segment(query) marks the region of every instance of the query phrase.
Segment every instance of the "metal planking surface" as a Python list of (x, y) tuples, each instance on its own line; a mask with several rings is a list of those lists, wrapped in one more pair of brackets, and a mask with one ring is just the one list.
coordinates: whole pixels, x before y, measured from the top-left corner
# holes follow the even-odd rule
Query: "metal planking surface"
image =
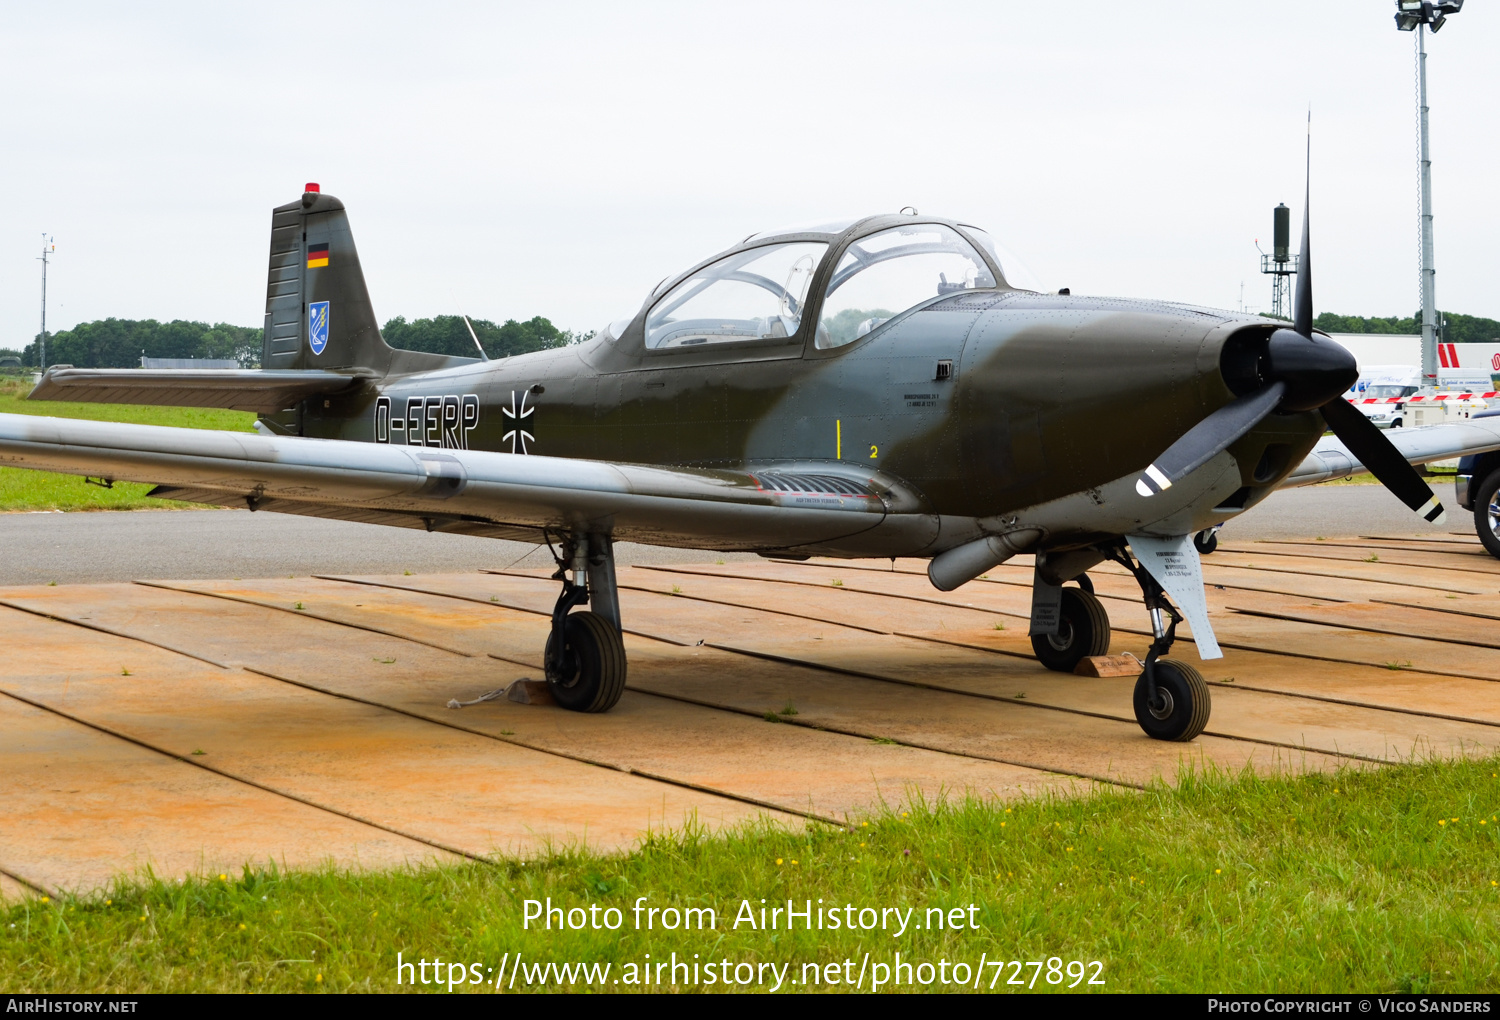
[[(336, 698), (243, 670), (223, 671), (159, 654), (136, 661), (128, 676), (109, 664), (120, 654), (119, 639), (87, 632), (69, 645), (71, 658), (93, 662), (62, 675), (45, 672), (50, 652), (28, 627), (28, 640), (17, 652), (0, 690), (200, 767), (442, 849), (470, 856), (530, 854), (550, 842), (561, 845), (585, 836), (596, 849), (628, 848), (650, 826), (676, 827), (692, 815), (713, 829), (757, 814), (738, 802), (661, 786), (625, 773), (572, 761), (558, 761), (540, 752), (344, 698)], [(0, 633), (13, 648), (18, 643), (17, 614), (0, 614)], [(41, 627), (59, 632), (67, 625), (48, 621)]]
[[(608, 786), (623, 773), (635, 772), (662, 781), (675, 799), (684, 788), (749, 804), (835, 818), (864, 809), (873, 801), (872, 788), (901, 791), (908, 783), (928, 793), (949, 790), (1006, 791), (1045, 785), (1044, 778), (987, 763), (935, 757), (919, 766), (889, 747), (844, 737), (824, 738), (791, 727), (766, 734), (766, 722), (685, 704), (656, 705), (634, 700), (607, 715), (582, 717), (500, 701), (455, 712), (445, 707), (449, 697), (467, 699), (531, 669), (519, 670), (487, 659), (448, 659), (434, 671), (417, 667), (410, 655), (398, 660), (405, 668), (376, 661), (374, 666), (324, 660), (325, 651), (305, 649), (300, 667), (276, 675), (345, 698), (356, 698), (447, 726), (461, 726), (515, 744), (602, 766), (603, 777), (579, 779), (585, 786)], [(511, 657), (538, 657), (546, 626), (539, 616), (502, 617), (503, 610), (475, 606), (476, 614), (501, 636), (519, 633)], [(262, 607), (200, 597), (200, 601), (220, 608), (218, 631), (255, 630)], [(288, 614), (294, 626), (322, 624), (355, 649), (361, 641), (388, 638)], [(93, 617), (108, 611), (74, 591), (72, 612)], [(370, 587), (313, 581), (345, 592), (350, 600), (370, 598)], [(692, 805), (711, 824), (725, 812), (711, 801)], [(580, 829), (596, 812), (585, 803), (569, 818)], [(631, 648), (637, 665), (649, 662), (651, 649)], [(170, 593), (154, 588), (140, 588), (148, 597)], [(408, 604), (408, 617), (418, 618), (420, 607)], [(535, 794), (561, 797), (563, 787)], [(413, 654), (430, 655), (426, 646), (415, 646)], [(632, 833), (646, 831), (645, 819)], [(549, 725), (533, 726), (542, 717)], [(531, 763), (540, 772), (549, 766)], [(360, 659), (378, 658), (353, 652)]]
[[(1486, 580), (1487, 562), (1463, 575), (1444, 564), (1389, 563), (1383, 540), (1369, 540), (1379, 559), (1232, 552), (1205, 560), (1207, 575), (1252, 584), (1260, 573), (1286, 592), (1231, 585), (1210, 592), (1216, 630), (1246, 645), (1205, 668), (1216, 702), (1209, 732), (1190, 745), (1163, 745), (1142, 737), (1129, 714), (1131, 680), (1052, 675), (1029, 658), (1023, 563), (944, 597), (903, 560), (894, 572), (843, 562), (713, 564), (623, 572), (631, 687), (614, 714), (580, 717), (547, 707), (491, 702), (452, 712), (441, 705), (537, 671), (553, 589), (538, 576), (478, 574), (322, 579), (7, 589), (0, 598), (112, 633), (0, 611), (19, 653), (0, 669), (0, 688), (140, 742), (133, 743), (0, 695), (0, 727), (32, 752), (17, 766), (59, 771), (28, 778), (35, 816), (52, 810), (81, 851), (48, 856), (45, 827), (18, 816), (0, 838), (0, 868), (39, 884), (87, 886), (146, 860), (181, 874), (217, 860), (255, 859), (257, 834), (323, 854), (379, 866), (423, 854), (452, 860), (431, 844), (506, 849), (504, 826), (557, 823), (553, 832), (594, 834), (611, 792), (637, 784), (657, 803), (720, 805), (723, 822), (765, 814), (796, 825), (795, 813), (838, 818), (907, 792), (973, 791), (997, 797), (1088, 789), (1091, 779), (1137, 785), (1191, 764), (1278, 771), (1488, 751), (1500, 727), (1500, 690), (1488, 679), (1497, 650), (1442, 639), (1487, 632), (1490, 597), (1440, 590), (1452, 578)], [(1129, 579), (1103, 568), (1094, 572), (1122, 649), (1145, 649)], [(158, 817), (203, 803), (203, 817), (187, 826), (89, 827), (88, 818), (137, 799), (134, 782)], [(401, 791), (481, 775), (499, 761), (498, 773), (444, 819)], [(209, 741), (242, 781), (173, 758)], [(582, 777), (571, 799), (532, 777), (548, 770)], [(355, 827), (332, 841), (301, 835), (330, 825)], [(230, 668), (187, 659), (150, 643), (179, 647)], [(1429, 670), (1383, 668), (1392, 653)], [(764, 722), (790, 701), (798, 714)], [(1461, 539), (1444, 556), (1472, 556)], [(1413, 605), (1376, 604), (1392, 594)], [(490, 817), (502, 804), (514, 819)], [(1186, 642), (1175, 654), (1196, 661)]]
[(210, 874), (238, 868), (246, 862), (308, 868), (332, 859), (347, 866), (382, 868), (424, 861), (457, 859), (434, 848), (200, 769), (8, 697), (0, 696), (0, 771), (7, 776), (7, 794), (0, 802), (0, 868), (52, 893), (97, 888), (122, 873), (136, 873), (150, 865), (156, 875)]

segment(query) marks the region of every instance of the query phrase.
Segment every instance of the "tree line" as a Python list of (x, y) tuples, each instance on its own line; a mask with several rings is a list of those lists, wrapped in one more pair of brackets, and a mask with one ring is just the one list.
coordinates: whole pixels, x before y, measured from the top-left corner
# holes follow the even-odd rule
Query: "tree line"
[[(1324, 313), (1316, 317), (1314, 326), (1330, 333), (1416, 335), (1421, 333), (1421, 312), (1417, 311), (1413, 316), (1382, 318), (1338, 315), (1334, 313)], [(1452, 313), (1438, 312), (1438, 321), (1442, 324), (1440, 341), (1449, 343), (1486, 342), (1500, 342), (1500, 321), (1489, 318)]]
[[(109, 318), (80, 324), (47, 336), (46, 355), (48, 365), (66, 364), (82, 368), (139, 368), (141, 357), (215, 359), (235, 360), (243, 368), (258, 368), (262, 352), (262, 329), (227, 324), (180, 320), (166, 322)], [(478, 351), (461, 315), (441, 315), (431, 318), (410, 320), (400, 316), (388, 320), (381, 331), (387, 343), (396, 348), (476, 358)], [(539, 315), (523, 323), (513, 319), (500, 324), (484, 319), (471, 319), (474, 331), (489, 358), (498, 358), (582, 342), (594, 336), (560, 329)], [(17, 358), (23, 367), (37, 368), (40, 344), (35, 339), (22, 350), (0, 349), (0, 359)]]
[(492, 359), (580, 343), (592, 338), (594, 332), (580, 333), (559, 329), (548, 319), (538, 316), (524, 322), (511, 319), (500, 325), (486, 319), (471, 319), (475, 336), (470, 335), (463, 318), (457, 315), (442, 315), (427, 319), (407, 320), (400, 315), (386, 322), (381, 333), (387, 343), (396, 348), (440, 354), (473, 357), (477, 354), (473, 341), (476, 336), (487, 355)]
[[(262, 351), (262, 329), (229, 324), (179, 320), (167, 322), (110, 318), (81, 324), (47, 336), (47, 363), (94, 368), (139, 368), (141, 357), (217, 359), (234, 360), (244, 368), (258, 368)], [(523, 322), (512, 319), (500, 324), (484, 319), (470, 320), (487, 357), (498, 358), (583, 342), (595, 334), (561, 330), (545, 317), (538, 316)], [(396, 348), (467, 357), (477, 355), (473, 339), (459, 314), (409, 320), (399, 315), (387, 321), (381, 331), (387, 343)], [(1421, 333), (1420, 312), (1408, 317), (1364, 317), (1324, 313), (1316, 317), (1315, 326), (1330, 333), (1395, 334), (1412, 335)], [(1500, 320), (1457, 313), (1440, 313), (1443, 342), (1500, 342)], [(0, 360), (16, 357), (24, 368), (37, 367), (39, 345), (34, 341), (21, 350), (0, 348)]]

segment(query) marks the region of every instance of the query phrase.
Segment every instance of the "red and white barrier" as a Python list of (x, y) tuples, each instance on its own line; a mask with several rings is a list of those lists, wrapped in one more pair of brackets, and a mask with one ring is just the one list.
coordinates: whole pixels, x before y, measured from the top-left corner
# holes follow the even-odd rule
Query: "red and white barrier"
[(1490, 391), (1482, 393), (1450, 393), (1381, 398), (1346, 398), (1350, 403), (1365, 404), (1438, 402), (1445, 401), (1486, 400), (1500, 398), (1500, 391)]

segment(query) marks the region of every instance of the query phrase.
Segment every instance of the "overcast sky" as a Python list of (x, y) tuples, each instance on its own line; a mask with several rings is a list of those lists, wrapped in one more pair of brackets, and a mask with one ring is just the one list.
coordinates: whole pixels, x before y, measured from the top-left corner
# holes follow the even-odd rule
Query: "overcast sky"
[[(1317, 310), (1370, 315), (1408, 314), (1419, 305), (1413, 35), (1395, 31), (1391, 2), (1342, 0), (1276, 4), (1067, 2), (669, 4), (6, 4), (1, 46), (0, 347), (21, 347), (38, 329), (41, 232), (55, 234), (49, 327), (109, 316), (262, 324), (270, 211), (313, 181), (346, 202), (378, 317), (456, 312), (498, 320), (546, 315), (561, 327), (588, 330), (634, 311), (657, 280), (754, 232), (782, 224), (914, 207), (982, 224), (1027, 262), (1045, 286), (1085, 293), (1160, 297), (1226, 307), (1270, 307), (1253, 242), (1269, 248), (1272, 206), (1283, 200), (1301, 217), (1305, 111), (1313, 107), (1313, 221)], [(1473, 3), (1429, 41), (1439, 307), (1500, 317), (1496, 4)]]

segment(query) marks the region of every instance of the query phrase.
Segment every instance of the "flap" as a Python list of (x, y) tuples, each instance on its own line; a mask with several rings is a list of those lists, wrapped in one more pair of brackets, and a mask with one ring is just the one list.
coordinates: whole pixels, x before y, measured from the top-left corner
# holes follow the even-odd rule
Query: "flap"
[(541, 529), (496, 524), (480, 519), (440, 514), (400, 513), (345, 506), (269, 498), (242, 497), (219, 490), (157, 486), (147, 493), (150, 497), (327, 519), (492, 538), (538, 544), (547, 540)]

